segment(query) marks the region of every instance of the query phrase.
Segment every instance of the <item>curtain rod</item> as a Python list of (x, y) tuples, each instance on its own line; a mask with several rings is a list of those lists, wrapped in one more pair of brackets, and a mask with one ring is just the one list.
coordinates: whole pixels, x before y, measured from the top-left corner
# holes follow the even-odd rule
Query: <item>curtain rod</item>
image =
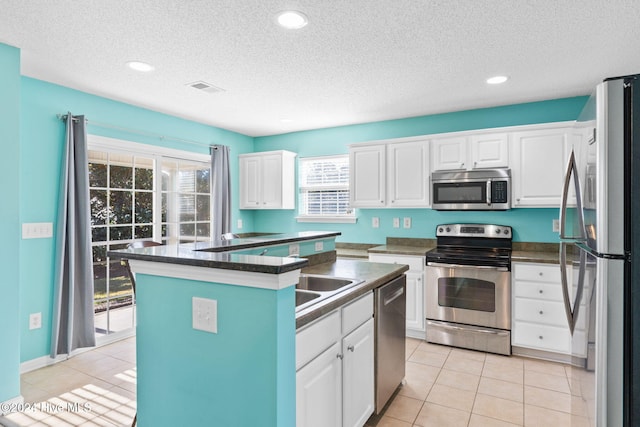
[[(164, 135), (151, 132), (138, 130), (95, 121), (91, 120), (85, 119), (85, 123), (93, 126), (122, 131), (143, 136), (158, 138), (162, 140), (172, 141), (191, 144), (200, 146), (212, 148), (217, 150), (218, 145), (203, 143), (198, 141), (174, 137)], [(66, 121), (68, 114), (56, 114), (58, 119)], [(77, 117), (72, 117), (72, 121), (78, 121)]]

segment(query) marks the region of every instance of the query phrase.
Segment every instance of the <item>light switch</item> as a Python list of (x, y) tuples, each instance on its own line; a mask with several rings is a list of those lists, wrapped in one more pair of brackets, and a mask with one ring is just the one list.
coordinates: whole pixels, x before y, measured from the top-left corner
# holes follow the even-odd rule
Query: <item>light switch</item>
[(393, 218), (393, 227), (395, 228), (399, 228), (400, 226), (400, 222), (399, 218)]
[(323, 242), (321, 241), (317, 241), (319, 242), (315, 242), (315, 251), (318, 252), (323, 250)]
[(553, 219), (552, 222), (552, 231), (555, 232), (559, 232), (560, 230), (560, 226), (559, 219)]
[(217, 333), (217, 300), (196, 297), (192, 297), (192, 308), (193, 322), (192, 320), (193, 329), (200, 330), (213, 333)]
[(289, 256), (290, 256), (294, 255), (299, 257), (300, 255), (300, 245), (298, 244), (290, 244), (289, 247)]
[(237, 222), (237, 227), (238, 229), (242, 229), (243, 227), (243, 221), (242, 219), (238, 219)]
[(372, 228), (379, 228), (379, 217), (372, 217)]
[(49, 222), (42, 223), (22, 223), (22, 238), (24, 239), (45, 238), (49, 238), (53, 237), (53, 223)]

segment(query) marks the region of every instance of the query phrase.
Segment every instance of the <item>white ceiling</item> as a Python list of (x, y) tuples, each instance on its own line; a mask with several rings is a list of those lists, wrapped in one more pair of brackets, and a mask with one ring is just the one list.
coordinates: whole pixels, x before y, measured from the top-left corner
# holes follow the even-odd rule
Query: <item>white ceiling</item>
[[(588, 94), (605, 77), (640, 73), (640, 1), (636, 0), (157, 0), (0, 0), (0, 42), (21, 48), (23, 75), (253, 136), (399, 118)], [(290, 9), (300, 10), (308, 16), (309, 24), (299, 31), (285, 30), (275, 25), (275, 13)], [(132, 59), (154, 64), (156, 71), (144, 75), (124, 67)], [(208, 94), (185, 85), (199, 80), (223, 88), (224, 92)], [(511, 79), (501, 86), (488, 86), (484, 79), (497, 74), (507, 74)]]

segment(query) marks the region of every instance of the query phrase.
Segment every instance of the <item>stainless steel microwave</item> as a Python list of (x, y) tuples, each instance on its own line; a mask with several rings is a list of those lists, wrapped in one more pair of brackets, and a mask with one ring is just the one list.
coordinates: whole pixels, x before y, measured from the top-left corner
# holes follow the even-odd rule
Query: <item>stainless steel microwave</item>
[(439, 210), (506, 210), (511, 208), (511, 169), (483, 169), (481, 170), (433, 172), (431, 176), (432, 193), (432, 209)]

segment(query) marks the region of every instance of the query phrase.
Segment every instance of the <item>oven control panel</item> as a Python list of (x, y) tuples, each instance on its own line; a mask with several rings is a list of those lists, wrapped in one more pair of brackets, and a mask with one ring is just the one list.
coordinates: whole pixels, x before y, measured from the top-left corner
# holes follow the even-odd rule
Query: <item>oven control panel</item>
[(510, 226), (483, 224), (441, 224), (436, 227), (436, 237), (471, 237), (494, 238), (512, 239), (512, 230)]

